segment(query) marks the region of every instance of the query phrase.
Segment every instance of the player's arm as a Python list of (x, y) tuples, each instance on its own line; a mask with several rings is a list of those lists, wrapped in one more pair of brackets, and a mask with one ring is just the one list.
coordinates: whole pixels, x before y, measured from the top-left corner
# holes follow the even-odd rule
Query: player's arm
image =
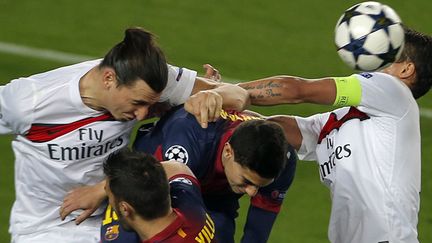
[(329, 105), (356, 105), (354, 101), (352, 104), (337, 104), (339, 97), (352, 96), (360, 97), (361, 91), (359, 81), (351, 78), (333, 78), (311, 79), (289, 76), (275, 76), (258, 80), (237, 84), (241, 87), (247, 90), (252, 104), (255, 105), (267, 105), (288, 104), (309, 103)]
[(176, 161), (170, 160), (172, 161), (165, 161), (161, 162), (166, 173), (168, 179), (174, 176), (179, 174), (186, 175), (196, 178), (192, 172), (189, 168), (189, 167), (182, 163), (180, 163)]
[(301, 131), (298, 125), (296, 120), (293, 116), (283, 115), (275, 115), (266, 118), (267, 120), (275, 122), (282, 126), (283, 130), (284, 130), (285, 136), (288, 142), (294, 149), (299, 150), (301, 146), (303, 138)]
[(244, 243), (262, 243), (267, 242), (271, 232), (274, 223), (281, 208), (282, 203), (288, 189), (293, 182), (296, 166), (296, 162), (297, 158), (294, 151), (291, 148), (289, 152), (289, 157), (285, 168), (274, 182), (267, 186), (260, 189), (257, 195), (251, 198), (251, 204), (249, 208), (243, 236), (241, 242)]
[[(85, 210), (75, 219), (75, 223), (78, 225), (90, 216), (101, 204), (107, 197), (104, 187), (105, 185), (105, 179), (103, 181), (95, 185), (89, 186), (84, 186), (76, 188), (68, 192), (60, 208), (60, 215), (63, 220), (72, 212), (78, 209)], [(168, 178), (176, 174), (185, 174), (194, 177), (193, 173), (190, 170), (187, 166), (181, 163), (171, 161), (163, 162), (163, 164)]]

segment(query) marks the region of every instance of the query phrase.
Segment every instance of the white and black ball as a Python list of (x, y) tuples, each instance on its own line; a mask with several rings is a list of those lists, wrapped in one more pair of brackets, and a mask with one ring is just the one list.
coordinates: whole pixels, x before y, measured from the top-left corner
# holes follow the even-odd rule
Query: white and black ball
[(335, 32), (335, 42), (339, 56), (349, 66), (354, 69), (362, 71), (373, 71), (384, 67), (394, 62), (400, 57), (404, 44), (404, 31), (401, 20), (397, 13), (389, 6), (376, 2), (370, 1), (357, 4), (346, 10), (339, 19), (336, 25)]

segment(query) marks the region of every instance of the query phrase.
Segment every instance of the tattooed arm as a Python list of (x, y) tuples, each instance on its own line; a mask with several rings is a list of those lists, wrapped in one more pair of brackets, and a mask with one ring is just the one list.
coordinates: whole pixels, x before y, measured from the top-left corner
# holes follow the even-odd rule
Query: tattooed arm
[(238, 84), (239, 86), (247, 90), (250, 96), (251, 104), (256, 105), (266, 105), (289, 104), (305, 103), (326, 104), (333, 104), (336, 96), (336, 87), (334, 79), (330, 78), (316, 79), (307, 79), (290, 76), (276, 76)]

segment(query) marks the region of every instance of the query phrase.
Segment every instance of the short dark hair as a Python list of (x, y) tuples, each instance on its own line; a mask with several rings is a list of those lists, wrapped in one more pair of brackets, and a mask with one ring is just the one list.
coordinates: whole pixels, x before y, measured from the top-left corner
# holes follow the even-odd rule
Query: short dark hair
[(405, 32), (405, 45), (401, 56), (397, 62), (410, 61), (414, 63), (416, 72), (416, 82), (412, 85), (411, 90), (415, 99), (419, 98), (425, 94), (430, 90), (432, 83), (432, 37), (421, 33), (405, 26), (404, 28)]
[(243, 122), (236, 128), (229, 142), (234, 152), (234, 160), (243, 166), (255, 172), (260, 176), (264, 178), (276, 178), (282, 171), (286, 167), (287, 159), (288, 146), (282, 127), (276, 123), (263, 120), (251, 120)]
[(161, 164), (151, 155), (139, 152), (132, 151), (126, 148), (111, 154), (109, 156), (103, 165), (104, 172), (109, 182), (109, 188), (114, 196), (116, 203), (120, 201), (125, 201), (130, 204), (141, 217), (147, 220), (155, 219), (164, 216), (169, 212), (170, 206), (169, 186), (166, 174)]
[(100, 65), (100, 67), (110, 67), (114, 69), (116, 73), (119, 87), (121, 85), (130, 86), (140, 79), (144, 80), (155, 92), (160, 93), (166, 87), (168, 76), (168, 69), (165, 57), (162, 51), (157, 45), (154, 39), (154, 35), (150, 32), (137, 27), (126, 29), (124, 39), (110, 50), (105, 56)]

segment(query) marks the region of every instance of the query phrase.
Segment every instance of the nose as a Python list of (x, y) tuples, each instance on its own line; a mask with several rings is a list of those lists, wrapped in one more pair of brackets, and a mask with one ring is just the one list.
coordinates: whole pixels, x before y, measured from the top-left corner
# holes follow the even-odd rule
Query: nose
[(144, 120), (147, 116), (149, 108), (148, 106), (143, 106), (138, 108), (134, 111), (135, 119), (139, 121)]
[(245, 187), (245, 192), (251, 197), (255, 196), (256, 195), (258, 191), (258, 187), (251, 185), (249, 185)]

